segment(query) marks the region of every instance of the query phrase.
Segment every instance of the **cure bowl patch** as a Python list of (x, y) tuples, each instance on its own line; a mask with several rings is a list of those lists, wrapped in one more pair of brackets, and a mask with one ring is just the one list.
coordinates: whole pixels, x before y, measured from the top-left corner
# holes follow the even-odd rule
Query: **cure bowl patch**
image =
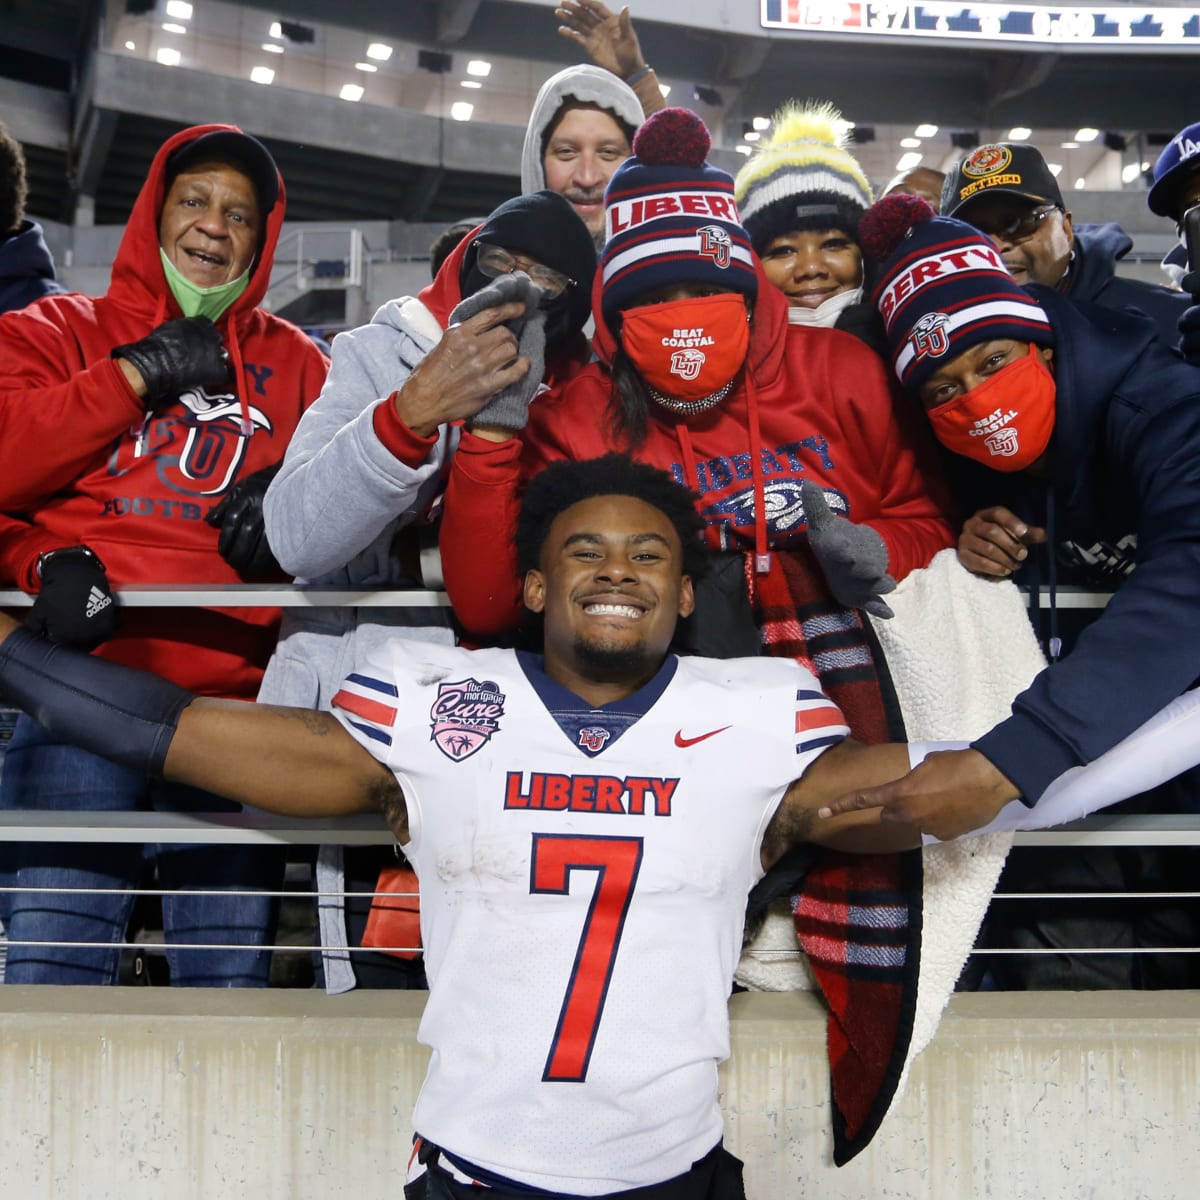
[(503, 716), (505, 697), (495, 682), (469, 678), (463, 681), (439, 684), (437, 699), (430, 710), (431, 724), (431, 738), (445, 755), (453, 761), (465, 760), (481, 748), (499, 728), (499, 719)]

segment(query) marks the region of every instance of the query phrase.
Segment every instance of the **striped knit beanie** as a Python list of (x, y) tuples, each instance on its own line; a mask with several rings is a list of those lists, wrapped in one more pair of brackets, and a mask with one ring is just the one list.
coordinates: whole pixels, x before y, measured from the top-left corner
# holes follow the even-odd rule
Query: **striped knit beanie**
[(682, 108), (665, 108), (648, 117), (633, 141), (633, 154), (614, 172), (605, 193), (607, 240), (601, 255), (602, 287), (602, 314), (611, 329), (618, 313), (651, 289), (675, 283), (705, 283), (753, 297), (757, 292), (757, 278), (748, 235), (739, 222), (730, 174), (706, 162), (712, 138), (700, 117)]
[(1054, 336), (1043, 308), (1012, 278), (992, 243), (979, 231), (959, 220), (938, 216), (922, 198), (902, 193), (883, 197), (864, 214), (859, 231), (863, 255), (881, 264), (872, 299), (882, 316), (896, 373), (905, 389), (915, 394), (937, 369), (974, 345), (1000, 337), (1052, 346)]
[(735, 198), (756, 252), (760, 254), (774, 238), (793, 232), (837, 228), (857, 239), (858, 221), (872, 200), (871, 186), (858, 163), (848, 151), (847, 127), (839, 111), (831, 103), (810, 101), (802, 105), (791, 103), (780, 109), (772, 119), (773, 133), (739, 171), (735, 180)]

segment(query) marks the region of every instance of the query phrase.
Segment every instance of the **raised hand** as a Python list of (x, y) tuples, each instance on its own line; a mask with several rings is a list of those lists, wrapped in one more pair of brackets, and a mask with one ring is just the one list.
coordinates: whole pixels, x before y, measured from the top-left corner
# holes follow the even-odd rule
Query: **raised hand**
[(619, 14), (614, 14), (599, 0), (562, 0), (554, 14), (562, 23), (558, 29), (559, 34), (580, 45), (594, 64), (624, 79), (644, 69), (646, 65), (631, 19), (628, 6), (623, 7)]
[(450, 325), (437, 346), (423, 359), (391, 399), (398, 417), (419, 436), (430, 436), (442, 423), (474, 417), (493, 396), (525, 377), (530, 372), (530, 359), (521, 355), (518, 335), (508, 325), (520, 319), (540, 301), (540, 290), (521, 272), (502, 276), (461, 303), (451, 314)]

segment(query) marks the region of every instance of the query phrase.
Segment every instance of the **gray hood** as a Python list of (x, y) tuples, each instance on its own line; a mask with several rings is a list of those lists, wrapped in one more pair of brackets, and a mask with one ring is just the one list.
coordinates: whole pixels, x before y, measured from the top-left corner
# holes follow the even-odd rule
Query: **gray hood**
[(549, 78), (542, 86), (534, 102), (522, 150), (521, 171), (522, 193), (528, 194), (544, 189), (546, 185), (542, 157), (542, 142), (545, 129), (566, 97), (572, 97), (578, 101), (594, 103), (615, 113), (619, 119), (635, 130), (640, 127), (644, 118), (640, 102), (631, 88), (611, 72), (591, 65), (584, 64), (566, 68)]

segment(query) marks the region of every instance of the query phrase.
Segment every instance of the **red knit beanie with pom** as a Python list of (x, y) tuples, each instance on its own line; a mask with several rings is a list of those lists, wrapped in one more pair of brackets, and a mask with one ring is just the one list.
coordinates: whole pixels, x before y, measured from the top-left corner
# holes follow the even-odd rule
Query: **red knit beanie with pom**
[(973, 227), (953, 218), (938, 216), (923, 199), (905, 193), (883, 197), (865, 212), (859, 224), (859, 241), (865, 258), (881, 264), (872, 298), (883, 318), (894, 367), (903, 387), (915, 395), (934, 372), (972, 346), (995, 339), (1008, 338), (1045, 345), (1053, 345), (1054, 338), (1045, 312), (1032, 296), (1015, 282), (990, 240)]
[(605, 194), (607, 241), (601, 256), (603, 316), (611, 327), (617, 312), (635, 305), (642, 294), (670, 283), (703, 283), (753, 296), (757, 293), (757, 279), (749, 237), (737, 217), (731, 175), (705, 161), (712, 139), (701, 118), (683, 108), (667, 108), (654, 113), (640, 128), (633, 142), (633, 155), (612, 175)]

